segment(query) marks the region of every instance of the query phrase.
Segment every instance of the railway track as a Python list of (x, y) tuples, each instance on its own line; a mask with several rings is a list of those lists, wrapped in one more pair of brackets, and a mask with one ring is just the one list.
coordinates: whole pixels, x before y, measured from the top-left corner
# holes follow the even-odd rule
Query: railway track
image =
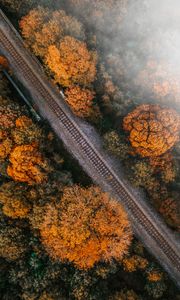
[[(72, 115), (65, 107), (63, 97), (53, 90), (46, 77), (41, 70), (40, 66), (24, 46), (22, 40), (16, 31), (12, 26), (1, 10), (0, 13), (0, 51), (7, 57), (12, 68), (16, 73), (19, 78), (23, 78), (24, 83), (28, 88), (33, 89), (34, 96), (38, 98), (35, 102), (41, 112), (46, 116), (50, 123), (55, 124), (56, 120), (59, 125), (59, 131), (64, 131), (68, 139), (64, 141), (68, 149), (74, 145), (74, 149), (70, 149), (78, 159), (80, 154), (87, 163), (87, 167), (83, 165), (83, 167), (92, 178), (91, 167), (96, 174), (96, 182), (104, 187), (102, 182), (106, 182), (106, 186), (108, 186), (110, 191), (122, 202), (127, 209), (134, 226), (134, 229), (137, 234), (146, 245), (149, 250), (153, 253), (179, 286), (180, 286), (180, 250), (178, 241), (173, 237), (167, 226), (154, 217), (155, 212), (152, 212), (144, 203), (144, 205), (129, 191), (116, 172), (106, 159), (96, 148), (81, 129), (75, 118)], [(54, 126), (55, 131), (58, 135), (58, 127)], [(45, 107), (42, 109), (43, 103)], [(72, 140), (72, 144), (68, 141)], [(75, 153), (78, 151), (78, 155)]]

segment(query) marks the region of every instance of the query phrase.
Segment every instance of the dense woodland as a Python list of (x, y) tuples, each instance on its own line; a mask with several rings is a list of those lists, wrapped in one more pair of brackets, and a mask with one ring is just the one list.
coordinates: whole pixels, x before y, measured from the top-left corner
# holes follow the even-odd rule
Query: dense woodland
[[(0, 213), (0, 298), (4, 300), (8, 299), (41, 300), (75, 299), (80, 300), (117, 300), (180, 299), (180, 294), (167, 275), (133, 235), (128, 217), (122, 206), (92, 183), (74, 159), (69, 155), (46, 122), (36, 121), (1, 71), (0, 78)], [(142, 1), (114, 0), (80, 0), (52, 1), (40, 0), (37, 6), (37, 1), (0, 0), (1, 6), (22, 36), (27, 47), (35, 54), (42, 64), (51, 82), (65, 94), (67, 103), (75, 115), (93, 124), (101, 136), (104, 144), (104, 150), (119, 159), (124, 167), (126, 178), (133, 186), (143, 189), (147, 200), (159, 213), (177, 236), (180, 230), (179, 197), (180, 163), (180, 109), (179, 105), (180, 85), (178, 70), (174, 73), (174, 65), (164, 52), (159, 59), (157, 53), (161, 52), (161, 43), (148, 34), (148, 26), (144, 28), (141, 19), (136, 29), (138, 34), (134, 37), (129, 26), (128, 40), (125, 36), (127, 25), (133, 11), (138, 8), (140, 15), (147, 4), (145, 0), (139, 10)], [(9, 69), (8, 62), (0, 56), (1, 69)], [(164, 36), (168, 29), (160, 23)]]

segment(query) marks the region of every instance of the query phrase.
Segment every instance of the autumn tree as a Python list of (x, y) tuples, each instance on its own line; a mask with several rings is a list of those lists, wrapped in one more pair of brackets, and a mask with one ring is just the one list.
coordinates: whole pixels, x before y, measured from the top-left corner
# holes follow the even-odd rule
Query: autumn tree
[(124, 258), (122, 262), (123, 266), (125, 271), (129, 272), (133, 272), (137, 270), (138, 269), (143, 270), (148, 266), (148, 262), (147, 259), (144, 258), (138, 255), (132, 255), (132, 256)]
[(48, 163), (43, 157), (41, 153), (40, 153), (38, 149), (38, 145), (35, 143), (33, 143), (28, 145), (16, 146), (11, 153), (9, 159), (10, 163), (8, 166), (7, 171), (8, 175), (14, 179), (15, 181), (26, 182), (31, 185), (32, 184), (41, 183), (46, 180), (47, 180), (47, 172), (49, 168)]
[(13, 260), (15, 260), (22, 256), (25, 252), (26, 251), (25, 238), (23, 233), (22, 230), (16, 227), (12, 227), (7, 225), (0, 229), (0, 256), (10, 261)]
[(165, 219), (168, 224), (173, 227), (178, 229), (180, 232), (180, 211), (179, 207), (178, 202), (174, 201), (176, 200), (172, 198), (168, 198), (163, 201), (162, 202), (160, 206), (159, 211)]
[(123, 126), (125, 131), (129, 132), (129, 139), (133, 147), (137, 153), (144, 157), (150, 157), (162, 155), (170, 149), (176, 144), (179, 139), (180, 117), (176, 111), (170, 108), (162, 107), (158, 105), (153, 105), (145, 104), (137, 107), (124, 118), (123, 122)]
[(1, 0), (1, 4), (9, 11), (15, 13), (19, 15), (22, 15), (24, 13), (33, 6), (36, 2), (35, 0)]
[(101, 100), (101, 104), (103, 108), (103, 112), (106, 114), (115, 114), (117, 117), (126, 115), (129, 110), (129, 107), (133, 104), (133, 100), (128, 97), (127, 96), (120, 87), (122, 85), (118, 85), (114, 83), (113, 78), (121, 78), (122, 80), (122, 75), (118, 74), (114, 76), (113, 77), (109, 72), (109, 68), (110, 69), (112, 74), (116, 71), (122, 72), (120, 71), (122, 70), (121, 66), (119, 71), (118, 61), (117, 60), (115, 64), (116, 66), (116, 70), (111, 70), (113, 68), (110, 66), (107, 71), (107, 62), (105, 68), (105, 64), (100, 64), (98, 69), (97, 80), (98, 80), (97, 84), (97, 88), (98, 92), (102, 94)]
[(0, 129), (0, 159), (4, 159), (10, 154), (12, 147), (13, 144), (11, 140), (7, 135), (6, 132)]
[(164, 155), (155, 157), (150, 157), (149, 161), (151, 166), (153, 167), (154, 173), (160, 175), (163, 181), (166, 183), (173, 181), (174, 181), (177, 174), (175, 165), (175, 161), (172, 154), (167, 152)]
[[(116, 29), (115, 25), (120, 25), (126, 13), (127, 9), (127, 5), (128, 1), (126, 0), (98, 0), (94, 1), (82, 0), (68, 0), (66, 1), (67, 5), (67, 9), (84, 19), (84, 21), (88, 26), (95, 27), (96, 30), (99, 30), (105, 32), (109, 32), (110, 30), (114, 30)], [(109, 19), (109, 14), (110, 12), (113, 17), (113, 23), (110, 17)]]
[(170, 104), (174, 103), (178, 106), (180, 94), (180, 74), (174, 73), (174, 65), (170, 65), (165, 61), (147, 60), (147, 62), (144, 69), (140, 70), (140, 71), (137, 75), (134, 80), (136, 86), (141, 90), (144, 95), (148, 93), (151, 97), (151, 98), (164, 104), (166, 103)]
[(8, 67), (8, 62), (6, 58), (5, 57), (0, 55), (0, 69), (3, 68), (3, 69), (7, 69)]
[(18, 183), (13, 182), (9, 182), (7, 183), (3, 183), (0, 188), (0, 202), (3, 206), (2, 209), (3, 213), (7, 216), (15, 219), (18, 218), (23, 218), (27, 216), (31, 208), (30, 204), (26, 196), (26, 192), (27, 188), (26, 186)]
[(73, 86), (65, 90), (66, 101), (69, 105), (72, 110), (78, 117), (85, 118), (91, 120), (96, 119), (96, 120), (101, 118), (101, 115), (97, 105), (94, 104), (93, 101), (95, 97), (95, 92), (92, 90), (85, 88), (81, 88), (78, 86)]
[(150, 282), (154, 282), (161, 281), (163, 278), (163, 273), (159, 270), (151, 267), (151, 268), (148, 269), (146, 273), (147, 273), (147, 278)]
[(145, 290), (150, 297), (153, 297), (153, 299), (159, 299), (161, 298), (162, 300), (162, 297), (165, 292), (167, 288), (167, 287), (164, 281), (158, 281), (152, 282), (154, 281), (149, 281), (145, 286)]
[(33, 122), (32, 119), (31, 119), (25, 115), (21, 115), (20, 117), (16, 119), (14, 128), (11, 132), (11, 137), (13, 141), (14, 144), (19, 145), (27, 144), (35, 142), (37, 142), (40, 144), (45, 137), (44, 136), (42, 128)]
[(47, 251), (52, 258), (73, 262), (79, 269), (87, 269), (93, 267), (95, 263), (101, 260), (109, 261), (114, 258), (114, 259), (121, 260), (126, 252), (127, 253), (132, 238), (132, 234), (129, 222), (126, 214), (122, 206), (110, 198), (108, 194), (104, 193), (97, 187), (82, 188), (78, 186), (64, 188), (64, 193), (60, 203), (56, 205), (48, 205), (43, 222), (40, 228), (40, 232), (43, 243)]
[(131, 164), (130, 169), (128, 176), (130, 180), (133, 185), (139, 187), (143, 187), (149, 190), (154, 190), (157, 192), (159, 184), (159, 183), (155, 177), (153, 175), (153, 169), (149, 164), (148, 162), (144, 161), (138, 161), (133, 164)]
[(26, 16), (25, 16), (20, 20), (19, 25), (23, 36), (25, 40), (28, 47), (33, 50), (34, 54), (42, 58), (46, 55), (49, 46), (54, 45), (58, 45), (63, 37), (67, 35), (83, 40), (85, 39), (84, 29), (81, 23), (77, 21), (74, 17), (68, 15), (62, 10), (57, 10), (53, 11), (40, 6), (30, 11)]
[(58, 46), (53, 45), (49, 46), (45, 60), (46, 64), (53, 73), (56, 82), (63, 86), (68, 87), (74, 84), (84, 85), (85, 86), (91, 84), (95, 80), (96, 72), (97, 53), (92, 51), (88, 50), (86, 43), (80, 41), (70, 36), (65, 36), (61, 41)]
[(147, 281), (145, 287), (145, 289), (149, 295), (156, 299), (161, 298), (166, 290), (167, 288), (166, 284), (165, 283), (164, 276), (163, 272), (157, 267), (153, 265), (155, 264), (151, 264), (146, 271), (146, 275)]
[(140, 298), (133, 290), (122, 289), (121, 291), (115, 293), (114, 295), (110, 296), (109, 300), (141, 300), (141, 296)]
[(1, 129), (8, 130), (8, 131), (12, 128), (14, 127), (15, 120), (21, 115), (22, 111), (19, 105), (12, 103), (5, 103), (0, 106), (0, 125)]
[(104, 148), (111, 154), (116, 156), (120, 159), (127, 159), (131, 151), (131, 149), (126, 140), (115, 131), (114, 130), (104, 134), (103, 139)]
[(0, 111), (0, 153), (0, 159), (6, 159), (6, 158), (10, 153), (13, 146), (13, 142), (10, 136), (11, 130), (14, 128), (15, 120), (20, 116), (21, 112), (18, 105), (12, 104), (6, 99), (2, 98), (0, 98), (1, 102)]
[(44, 142), (43, 141), (44, 137), (43, 130), (28, 117), (23, 113), (27, 113), (26, 109), (17, 104), (11, 102), (10, 99), (6, 99), (2, 98), (2, 103), (0, 107), (0, 155), (1, 165), (7, 164), (7, 175), (11, 177), (15, 180), (22, 182), (27, 182), (28, 184), (41, 183), (47, 179), (47, 175), (52, 169), (49, 164), (48, 160), (43, 156), (41, 149)]

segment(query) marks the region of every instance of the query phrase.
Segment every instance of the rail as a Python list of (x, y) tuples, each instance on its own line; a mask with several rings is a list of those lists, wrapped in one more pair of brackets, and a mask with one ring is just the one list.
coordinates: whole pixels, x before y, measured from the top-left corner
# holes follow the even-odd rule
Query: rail
[[(83, 167), (88, 173), (93, 178), (91, 168), (97, 173), (94, 180), (104, 186), (101, 182), (105, 182), (110, 189), (124, 205), (127, 209), (134, 225), (134, 229), (137, 234), (144, 242), (148, 248), (157, 258), (173, 278), (177, 284), (180, 284), (180, 257), (179, 244), (165, 225), (153, 216), (153, 212), (140, 202), (138, 200), (123, 182), (113, 168), (102, 154), (96, 148), (83, 131), (76, 120), (65, 106), (63, 97), (54, 90), (43, 73), (36, 61), (25, 47), (22, 41), (9, 21), (4, 15), (0, 10), (0, 49), (4, 55), (6, 55), (13, 69), (24, 82), (27, 88), (31, 89), (37, 99), (35, 102), (38, 106), (39, 110), (45, 114), (57, 133), (64, 130), (65, 134), (63, 136), (65, 144), (70, 151), (75, 153), (75, 155), (79, 160), (79, 155), (83, 157), (87, 163), (87, 166), (83, 165)], [(41, 107), (44, 102), (44, 108)], [(74, 150), (71, 149), (74, 144)], [(64, 136), (68, 137), (65, 140)], [(68, 141), (74, 141), (72, 143)], [(57, 128), (58, 123), (59, 129)]]

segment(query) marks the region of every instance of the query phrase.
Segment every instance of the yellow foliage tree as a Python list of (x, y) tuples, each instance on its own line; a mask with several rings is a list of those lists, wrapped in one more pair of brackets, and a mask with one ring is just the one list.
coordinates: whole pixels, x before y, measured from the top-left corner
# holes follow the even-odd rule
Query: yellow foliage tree
[(61, 85), (68, 87), (74, 84), (87, 85), (91, 84), (95, 79), (96, 73), (97, 53), (92, 51), (88, 51), (86, 43), (79, 41), (71, 36), (67, 36), (63, 38), (58, 46), (53, 45), (49, 46), (45, 61), (47, 65), (54, 75), (55, 81)]
[(59, 259), (63, 261), (69, 261), (74, 263), (79, 269), (87, 269), (93, 267), (95, 263), (101, 260), (108, 261), (114, 258), (114, 259), (121, 260), (131, 244), (132, 236), (131, 228), (126, 214), (122, 206), (110, 198), (108, 194), (104, 193), (97, 187), (82, 188), (78, 186), (71, 187), (66, 187), (60, 203), (55, 206), (49, 205), (47, 208), (43, 223), (40, 228), (41, 237), (44, 245), (50, 256), (55, 259)]

